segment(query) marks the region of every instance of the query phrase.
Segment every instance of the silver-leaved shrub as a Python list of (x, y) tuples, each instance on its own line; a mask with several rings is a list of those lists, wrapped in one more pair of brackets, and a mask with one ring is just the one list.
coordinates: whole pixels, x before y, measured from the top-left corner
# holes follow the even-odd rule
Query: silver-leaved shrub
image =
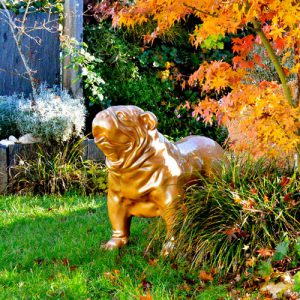
[[(5, 103), (10, 103), (14, 101), (15, 106), (11, 123), (16, 129), (16, 134), (22, 135), (30, 133), (35, 137), (40, 139), (44, 142), (49, 142), (53, 141), (58, 142), (64, 142), (68, 140), (72, 137), (78, 137), (83, 133), (85, 121), (86, 110), (82, 99), (76, 98), (72, 98), (66, 91), (62, 91), (57, 88), (51, 89), (41, 86), (34, 101), (22, 97), (16, 98), (16, 96), (2, 97), (6, 99)], [(8, 119), (10, 115), (9, 109), (7, 115), (2, 119)]]
[(17, 134), (16, 121), (16, 113), (18, 105), (19, 99), (15, 96), (0, 96), (0, 139), (3, 139), (8, 137), (11, 135), (15, 135)]

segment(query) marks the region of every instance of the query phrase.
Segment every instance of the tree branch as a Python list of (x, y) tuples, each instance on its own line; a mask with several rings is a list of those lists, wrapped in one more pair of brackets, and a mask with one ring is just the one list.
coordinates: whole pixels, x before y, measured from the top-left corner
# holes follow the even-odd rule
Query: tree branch
[(207, 15), (213, 17), (217, 17), (219, 16), (215, 13), (211, 13), (203, 11), (197, 8), (184, 3), (183, 4), (184, 6), (189, 8), (193, 10), (201, 13), (205, 15)]
[(24, 75), (20, 73), (6, 70), (2, 68), (0, 68), (0, 72), (4, 72), (10, 74), (14, 76), (17, 76), (22, 78), (26, 80), (30, 80), (27, 75), (27, 73), (23, 73), (26, 75)]
[(19, 30), (17, 33), (15, 31), (16, 25), (12, 17), (10, 12), (7, 7), (4, 1), (5, 0), (0, 0), (0, 2), (2, 5), (7, 18), (9, 27), (11, 32), (20, 56), (26, 71), (27, 75), (29, 76), (33, 94), (33, 97), (35, 97), (36, 93), (35, 81), (33, 76), (32, 75), (32, 71), (23, 52), (21, 48), (20, 41), (20, 39), (23, 34), (22, 32), (21, 35)]
[(33, 75), (35, 70), (32, 70), (22, 48), (22, 39), (25, 37), (35, 41), (39, 46), (41, 43), (41, 39), (36, 36), (32, 35), (33, 32), (39, 30), (46, 30), (52, 33), (54, 32), (53, 28), (48, 25), (53, 22), (50, 18), (50, 12), (48, 17), (48, 21), (44, 20), (42, 24), (37, 22), (35, 22), (33, 26), (27, 28), (27, 18), (29, 13), (29, 9), (34, 0), (28, 0), (26, 6), (25, 11), (20, 18), (16, 17), (9, 9), (6, 4), (6, 0), (0, 0), (0, 3), (3, 9), (0, 10), (0, 18), (8, 25), (20, 56), (27, 75), (26, 77), (20, 75), (21, 77), (29, 79), (31, 85), (32, 91), (33, 100), (35, 99), (37, 92), (36, 81)]
[(294, 103), (291, 92), (287, 84), (286, 77), (281, 65), (269, 41), (265, 35), (259, 23), (255, 20), (252, 21), (252, 22), (257, 33), (260, 37), (263, 44), (276, 70), (282, 84), (283, 89), (287, 100), (292, 107), (296, 107), (295, 103)]

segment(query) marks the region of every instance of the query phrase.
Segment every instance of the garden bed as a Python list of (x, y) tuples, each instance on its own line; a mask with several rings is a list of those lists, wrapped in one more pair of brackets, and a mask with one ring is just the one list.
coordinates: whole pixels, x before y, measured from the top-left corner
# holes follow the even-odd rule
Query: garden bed
[[(0, 145), (0, 193), (6, 192), (5, 191), (9, 182), (9, 169), (14, 166), (17, 162), (19, 156), (24, 156), (29, 157), (36, 153), (37, 145), (35, 144), (13, 144), (11, 145)], [(83, 160), (91, 160), (101, 162), (105, 162), (105, 157), (103, 153), (98, 149), (93, 139), (87, 139), (82, 142), (83, 152)]]

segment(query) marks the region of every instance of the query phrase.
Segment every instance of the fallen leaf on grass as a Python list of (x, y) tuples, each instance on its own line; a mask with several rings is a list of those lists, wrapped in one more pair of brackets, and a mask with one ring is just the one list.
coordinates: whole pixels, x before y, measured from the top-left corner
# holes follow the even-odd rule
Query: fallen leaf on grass
[(234, 226), (234, 227), (226, 229), (224, 233), (228, 236), (228, 239), (229, 241), (237, 239), (241, 237), (246, 237), (248, 235), (246, 231), (242, 231), (238, 226)]
[(61, 260), (61, 264), (65, 266), (69, 266), (69, 262), (70, 263), (68, 258), (64, 258)]
[(113, 272), (115, 275), (120, 275), (120, 270), (114, 269)]
[(150, 290), (152, 286), (151, 282), (144, 280), (142, 282), (142, 287), (144, 291), (145, 292)]
[(255, 264), (257, 259), (254, 257), (252, 257), (246, 260), (246, 266), (249, 267), (253, 267)]
[(153, 266), (157, 265), (158, 259), (150, 259), (148, 262), (149, 265)]
[(111, 272), (105, 272), (103, 273), (104, 277), (112, 281), (116, 279), (116, 277), (120, 275), (120, 271), (115, 269)]
[(279, 184), (282, 188), (283, 187), (287, 186), (290, 182), (290, 178), (286, 177), (283, 177), (280, 182)]
[(284, 201), (288, 203), (290, 207), (296, 206), (297, 204), (297, 203), (293, 198), (293, 194), (291, 193), (289, 193), (284, 196)]
[(269, 257), (273, 256), (274, 252), (274, 250), (266, 248), (262, 248), (256, 251), (256, 252), (262, 256), (263, 257)]
[(267, 195), (264, 195), (263, 199), (265, 203), (268, 203), (269, 201), (269, 199)]
[(178, 287), (178, 289), (183, 291), (190, 292), (191, 290), (191, 286), (186, 283), (183, 284)]
[(237, 297), (240, 293), (240, 291), (235, 289), (231, 289), (233, 288), (229, 289), (229, 290), (231, 297)]
[(73, 265), (71, 266), (70, 267), (70, 271), (74, 271), (78, 269), (78, 266), (74, 265)]
[(211, 281), (213, 280), (213, 276), (205, 271), (203, 270), (201, 270), (199, 274), (199, 279), (205, 282)]
[(115, 274), (114, 276), (111, 272), (104, 272), (103, 274), (105, 278), (106, 278), (112, 281), (115, 280), (116, 276), (115, 278)]
[(146, 296), (139, 296), (139, 299), (142, 300), (152, 300), (152, 298), (149, 290), (148, 289)]
[(245, 295), (237, 299), (242, 300), (250, 300), (251, 298), (250, 294), (246, 293)]

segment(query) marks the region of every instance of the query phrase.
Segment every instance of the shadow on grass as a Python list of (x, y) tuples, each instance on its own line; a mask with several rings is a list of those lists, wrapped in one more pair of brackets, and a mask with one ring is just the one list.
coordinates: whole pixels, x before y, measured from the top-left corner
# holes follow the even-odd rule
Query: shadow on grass
[[(48, 263), (61, 259), (68, 259), (69, 264), (89, 264), (100, 256), (104, 260), (113, 256), (119, 256), (120, 251), (107, 252), (101, 249), (101, 244), (110, 239), (111, 231), (105, 200), (100, 200), (96, 205), (82, 209), (76, 209), (72, 212), (72, 206), (69, 206), (64, 209), (47, 207), (42, 216), (37, 215), (33, 208), (32, 213), (24, 217), (19, 216), (8, 224), (0, 226), (0, 270), (8, 268), (26, 269), (34, 264), (42, 265)], [(131, 242), (127, 248), (129, 252), (136, 251), (143, 251), (142, 246), (146, 246), (147, 242), (145, 236), (150, 220), (142, 219), (134, 219), (132, 227)]]

